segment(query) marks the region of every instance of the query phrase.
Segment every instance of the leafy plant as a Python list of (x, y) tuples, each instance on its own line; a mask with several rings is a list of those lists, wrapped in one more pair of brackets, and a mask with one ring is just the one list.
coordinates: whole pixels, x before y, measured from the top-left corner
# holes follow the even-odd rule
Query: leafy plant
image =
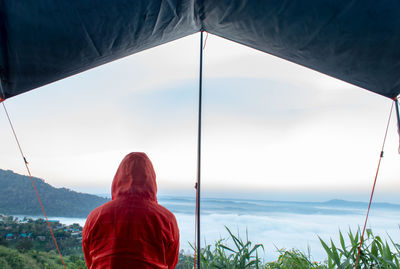
[(318, 269), (322, 269), (327, 267), (320, 263), (315, 261), (311, 261), (311, 257), (309, 253), (306, 255), (302, 252), (298, 250), (294, 249), (290, 250), (281, 249), (277, 251), (280, 253), (277, 261), (271, 262), (266, 264), (266, 269), (297, 269), (301, 268)]
[(175, 269), (193, 269), (194, 267), (194, 258), (192, 255), (188, 254), (185, 254), (182, 250), (179, 254), (179, 261)]
[[(371, 229), (366, 229), (367, 235), (363, 242), (362, 242), (357, 268), (400, 268), (400, 249), (399, 245), (394, 243), (390, 237), (393, 249), (397, 251), (393, 253), (387, 241), (383, 241), (380, 237), (374, 235)], [(340, 247), (337, 247), (330, 239), (330, 246), (320, 238), (320, 241), (328, 256), (327, 264), (328, 268), (341, 268), (346, 269), (355, 267), (358, 251), (361, 241), (360, 229), (354, 235), (350, 229), (348, 236), (350, 244), (346, 245), (341, 231), (339, 231)]]
[[(225, 226), (225, 227), (229, 234), (229, 238), (233, 243), (234, 247), (228, 247), (226, 243), (229, 240), (225, 239), (221, 239), (214, 243), (214, 247), (207, 245), (201, 252), (200, 262), (201, 264), (201, 268), (209, 269), (213, 268), (224, 269), (235, 269), (256, 268), (256, 269), (264, 267), (262, 262), (258, 255), (257, 251), (261, 248), (264, 249), (263, 244), (255, 244), (253, 247), (252, 244), (248, 239), (248, 235), (246, 231), (246, 240), (244, 241), (239, 237), (241, 236), (236, 236), (231, 232), (229, 228)], [(191, 247), (195, 250), (193, 246)]]
[[(332, 239), (328, 243), (319, 238), (322, 245), (327, 255), (327, 260), (321, 262), (313, 261), (310, 254), (310, 249), (306, 254), (299, 250), (295, 249), (290, 250), (278, 249), (279, 255), (278, 260), (263, 264), (259, 257), (257, 252), (260, 248), (264, 249), (262, 244), (256, 244), (253, 246), (249, 240), (246, 231), (246, 239), (244, 242), (239, 235), (236, 236), (226, 227), (230, 237), (227, 239), (221, 239), (215, 242), (214, 246), (208, 245), (201, 251), (201, 268), (218, 268), (231, 269), (254, 268), (279, 269), (353, 269), (355, 266), (358, 250), (361, 241), (359, 228), (355, 234), (350, 230), (347, 235), (349, 239), (346, 241), (341, 231), (339, 231), (339, 240), (340, 244), (336, 246)], [(371, 229), (366, 229), (366, 237), (361, 246), (361, 251), (357, 268), (382, 268), (389, 269), (400, 268), (400, 244), (395, 243), (389, 235), (390, 243), (386, 242), (379, 236), (375, 236)], [(181, 261), (177, 268), (182, 268), (189, 269), (193, 268), (193, 256), (183, 256), (179, 259)], [(228, 239), (232, 241), (234, 247), (228, 247), (227, 244)], [(184, 267), (183, 265), (185, 258), (187, 262)]]

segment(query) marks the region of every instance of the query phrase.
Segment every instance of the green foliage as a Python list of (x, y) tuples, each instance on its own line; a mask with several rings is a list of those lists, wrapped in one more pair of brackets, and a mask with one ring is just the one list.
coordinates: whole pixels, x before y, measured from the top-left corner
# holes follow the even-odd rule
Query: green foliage
[[(361, 245), (361, 249), (357, 268), (400, 268), (400, 249), (399, 244), (394, 243), (392, 239), (389, 236), (392, 246), (392, 250), (387, 241), (383, 241), (380, 237), (373, 234), (372, 230), (367, 229), (366, 237)], [(341, 268), (346, 269), (355, 267), (358, 251), (361, 241), (361, 233), (359, 228), (354, 236), (351, 229), (348, 234), (349, 241), (349, 245), (346, 245), (341, 231), (339, 231), (340, 243), (340, 247), (337, 247), (331, 239), (330, 246), (320, 238), (321, 243), (328, 256), (327, 264), (327, 268)]]
[(179, 261), (176, 267), (176, 269), (193, 269), (194, 265), (194, 257), (191, 255), (185, 254), (184, 252), (180, 252), (179, 255)]
[[(20, 253), (19, 251), (1, 246), (0, 247), (0, 268), (5, 269), (12, 268), (25, 269), (37, 269), (50, 268), (59, 269), (64, 268), (61, 260), (58, 254), (52, 251), (50, 252), (28, 251), (24, 253)], [(70, 269), (83, 269), (87, 268), (84, 261), (82, 257), (76, 256), (64, 256), (63, 258), (67, 268)]]
[(33, 259), (27, 255), (25, 255), (21, 253), (16, 250), (10, 249), (3, 246), (0, 246), (0, 257), (1, 263), (3, 263), (4, 268), (18, 268), (25, 269), (34, 268), (35, 263)]
[(85, 261), (82, 256), (72, 255), (71, 255), (67, 257), (67, 261), (70, 261), (68, 262), (73, 264), (73, 266), (71, 267), (68, 268), (75, 269), (87, 269)]
[[(276, 262), (267, 263), (266, 268), (272, 268), (270, 269), (281, 268), (299, 268), (322, 269), (322, 268), (331, 269), (335, 268), (342, 269), (351, 269), (355, 268), (358, 250), (361, 242), (361, 234), (359, 229), (355, 234), (350, 230), (348, 234), (349, 243), (346, 242), (341, 231), (339, 231), (339, 236), (340, 246), (335, 244), (332, 239), (328, 244), (320, 238), (321, 244), (327, 255), (327, 259), (324, 263), (312, 262), (309, 255), (307, 256), (299, 250), (292, 250), (288, 251), (284, 250), (279, 250), (280, 256)], [(361, 246), (361, 250), (357, 268), (380, 268), (391, 269), (400, 268), (400, 245), (393, 242), (393, 241), (389, 236), (391, 243), (391, 247), (387, 241), (383, 241), (380, 236), (375, 236), (369, 228), (366, 233), (366, 237)]]
[(0, 257), (0, 268), (5, 269), (12, 269), (5, 258), (6, 257)]
[[(361, 241), (359, 229), (355, 234), (350, 230), (348, 234), (348, 241), (346, 242), (342, 232), (339, 231), (339, 237), (340, 245), (337, 245), (331, 240), (327, 243), (321, 239), (319, 240), (327, 255), (327, 260), (321, 262), (313, 261), (309, 250), (307, 255), (301, 251), (296, 249), (288, 250), (282, 249), (278, 250), (279, 256), (277, 260), (263, 264), (258, 256), (257, 250), (264, 247), (260, 244), (256, 244), (252, 248), (252, 244), (247, 238), (246, 232), (246, 241), (235, 235), (226, 227), (234, 248), (229, 247), (224, 243), (228, 240), (222, 239), (215, 242), (214, 246), (208, 245), (201, 251), (201, 268), (221, 268), (232, 269), (253, 268), (278, 269), (354, 269), (358, 250)], [(369, 228), (366, 232), (366, 237), (361, 246), (359, 262), (357, 268), (369, 268), (373, 269), (378, 268), (391, 269), (400, 268), (400, 244), (395, 243), (389, 236), (390, 244), (379, 237), (374, 235)], [(193, 269), (193, 256), (180, 254), (180, 260), (177, 269)]]
[(25, 252), (32, 249), (33, 247), (33, 243), (31, 239), (28, 239), (24, 238), (19, 240), (18, 241), (16, 244), (16, 249), (20, 251), (21, 252)]
[[(94, 195), (80, 193), (64, 188), (55, 188), (38, 178), (33, 178), (42, 202), (48, 216), (73, 217), (79, 217), (86, 218), (89, 213), (95, 208), (105, 203), (110, 200)], [(0, 169), (0, 213), (8, 215), (43, 215), (42, 210), (37, 199), (36, 194), (29, 177), (20, 175), (8, 170), (4, 170)]]
[(225, 227), (229, 234), (230, 238), (234, 245), (234, 248), (229, 247), (224, 243), (229, 240), (221, 239), (214, 243), (214, 247), (207, 245), (201, 252), (201, 259), (200, 257), (201, 268), (209, 269), (213, 268), (222, 269), (234, 269), (257, 268), (262, 268), (263, 266), (261, 260), (258, 256), (257, 252), (259, 248), (263, 249), (263, 245), (259, 244), (252, 246), (252, 244), (248, 239), (247, 232), (246, 235), (246, 241), (242, 240), (239, 235), (235, 236), (228, 227)]
[(322, 269), (327, 267), (322, 264), (315, 261), (312, 262), (310, 255), (306, 255), (302, 252), (294, 249), (290, 250), (281, 249), (277, 251), (280, 253), (277, 261), (273, 262), (267, 263), (265, 268), (270, 269), (296, 269), (301, 268), (318, 269)]

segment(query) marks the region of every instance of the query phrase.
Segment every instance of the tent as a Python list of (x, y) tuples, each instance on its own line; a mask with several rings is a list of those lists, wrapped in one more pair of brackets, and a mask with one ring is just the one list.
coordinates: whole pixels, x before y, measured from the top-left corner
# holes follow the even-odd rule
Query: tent
[(350, 83), (394, 100), (400, 93), (400, 15), (400, 2), (393, 0), (380, 1), (368, 0), (230, 0), (149, 0), (145, 1), (123, 0), (72, 0), (68, 1), (40, 0), (0, 0), (0, 101), (128, 55), (202, 31), (207, 32), (279, 57)]
[(313, 69), (390, 98), (395, 98), (400, 92), (400, 51), (397, 46), (400, 42), (400, 3), (393, 0), (382, 1), (364, 0), (347, 1), (343, 0), (304, 1), (294, 0), (289, 1), (275, 0), (256, 1), (240, 0), (227, 1), (223, 0), (153, 0), (143, 1), (121, 0), (86, 0), (56, 1), (48, 0), (24, 1), (2, 0), (0, 4), (0, 75), (3, 100), (55, 81), (120, 58), (200, 31), (204, 31), (251, 47)]

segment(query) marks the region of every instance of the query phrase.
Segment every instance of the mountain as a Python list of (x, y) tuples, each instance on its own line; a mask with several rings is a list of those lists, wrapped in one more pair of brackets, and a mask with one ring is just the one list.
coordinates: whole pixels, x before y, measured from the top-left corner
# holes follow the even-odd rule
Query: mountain
[[(108, 199), (94, 195), (76, 192), (65, 188), (56, 188), (46, 183), (43, 179), (37, 178), (33, 178), (47, 216), (66, 217), (86, 218), (89, 213), (95, 208), (109, 201)], [(34, 189), (31, 182), (30, 177), (17, 174), (12, 171), (0, 169), (0, 213), (10, 215), (22, 215), (41, 216), (43, 213)]]
[[(361, 208), (366, 209), (368, 206), (368, 202), (359, 202), (336, 199), (335, 199), (324, 202), (325, 205), (329, 205), (339, 207), (339, 206), (344, 207)], [(373, 202), (372, 204), (373, 208), (390, 209), (396, 210), (400, 210), (400, 205), (398, 204), (382, 202)]]

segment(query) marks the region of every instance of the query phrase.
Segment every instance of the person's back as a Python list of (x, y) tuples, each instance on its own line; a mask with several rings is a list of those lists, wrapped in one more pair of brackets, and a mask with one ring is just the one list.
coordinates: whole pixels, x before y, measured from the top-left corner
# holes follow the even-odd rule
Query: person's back
[(114, 178), (112, 186), (112, 200), (92, 211), (88, 217), (83, 232), (83, 247), (86, 261), (88, 268), (116, 268), (120, 269), (127, 268), (174, 268), (178, 262), (179, 250), (179, 232), (174, 215), (169, 211), (157, 203), (156, 194), (157, 190), (153, 166), (147, 156), (143, 153), (131, 153), (124, 158)]

